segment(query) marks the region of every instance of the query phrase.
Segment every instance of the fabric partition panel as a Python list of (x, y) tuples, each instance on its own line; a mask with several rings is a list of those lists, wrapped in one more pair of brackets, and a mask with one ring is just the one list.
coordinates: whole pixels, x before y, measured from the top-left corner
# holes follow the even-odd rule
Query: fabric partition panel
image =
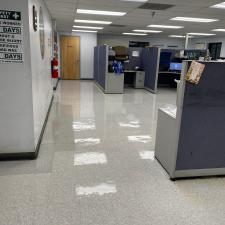
[(98, 82), (99, 72), (99, 49), (97, 45), (94, 49), (94, 80)]
[(161, 52), (170, 52), (171, 54), (171, 61), (173, 61), (173, 60), (176, 56), (176, 54), (179, 54), (181, 50), (182, 49), (161, 49)]
[(143, 68), (145, 72), (145, 86), (146, 88), (154, 93), (158, 92), (157, 91), (158, 79), (159, 59), (160, 53), (160, 49), (157, 47), (149, 47), (151, 48), (147, 48), (143, 49), (142, 60), (143, 64)]
[[(187, 170), (211, 168), (225, 168), (225, 155), (224, 151), (225, 141), (224, 135), (225, 133), (225, 125), (224, 121), (225, 115), (225, 85), (224, 87), (225, 79), (224, 73), (225, 69), (225, 63), (221, 62), (208, 62), (204, 65), (206, 66), (201, 78), (200, 83), (196, 85), (186, 82), (185, 92), (183, 106), (183, 111), (181, 121), (181, 123), (176, 170)], [(193, 130), (194, 135), (189, 133)]]
[[(129, 48), (128, 51), (129, 59), (129, 63), (125, 64), (125, 69), (130, 70), (134, 70), (136, 66), (137, 67), (141, 68), (143, 67), (142, 58), (142, 54), (143, 48), (131, 47), (133, 48)], [(139, 55), (140, 56), (136, 56), (133, 54), (138, 53)]]
[(106, 58), (108, 57), (107, 54), (107, 46), (103, 45), (104, 46), (99, 46), (99, 79), (98, 81), (102, 88), (105, 89), (105, 84), (106, 74), (107, 70), (106, 72), (107, 63), (108, 59)]

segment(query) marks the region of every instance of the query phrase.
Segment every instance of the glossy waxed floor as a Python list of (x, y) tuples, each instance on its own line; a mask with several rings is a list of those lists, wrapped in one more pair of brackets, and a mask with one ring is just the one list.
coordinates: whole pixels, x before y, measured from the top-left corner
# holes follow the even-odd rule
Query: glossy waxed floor
[(175, 90), (167, 89), (160, 89), (158, 96), (144, 90), (126, 89), (124, 95), (105, 95), (90, 81), (62, 81), (56, 93), (41, 147), (39, 157), (36, 161), (0, 162), (0, 225), (166, 225), (225, 225), (224, 205), (225, 197), (225, 178), (217, 178), (186, 180), (171, 182), (167, 174), (154, 158), (154, 145), (158, 106), (169, 104), (175, 104), (176, 98)]

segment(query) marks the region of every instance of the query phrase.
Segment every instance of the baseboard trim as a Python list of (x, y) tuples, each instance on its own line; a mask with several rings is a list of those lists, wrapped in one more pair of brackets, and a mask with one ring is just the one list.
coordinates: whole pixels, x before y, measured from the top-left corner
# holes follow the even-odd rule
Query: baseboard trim
[(95, 79), (91, 78), (82, 78), (79, 80), (83, 80), (92, 81)]
[(53, 95), (47, 112), (46, 116), (41, 132), (35, 152), (30, 152), (12, 153), (0, 153), (0, 161), (11, 161), (28, 160), (33, 160), (37, 159), (39, 153), (40, 147), (44, 133), (47, 123), (50, 111), (53, 103), (54, 95)]
[(58, 87), (59, 81), (62, 80), (58, 78), (57, 81), (55, 88), (54, 86), (53, 89), (55, 91), (56, 91)]

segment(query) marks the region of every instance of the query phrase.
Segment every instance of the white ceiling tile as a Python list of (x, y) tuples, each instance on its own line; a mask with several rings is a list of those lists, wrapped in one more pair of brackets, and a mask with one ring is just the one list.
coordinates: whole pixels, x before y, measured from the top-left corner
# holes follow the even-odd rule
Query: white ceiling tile
[[(162, 34), (156, 34), (159, 36), (164, 36), (168, 34), (184, 34), (188, 32), (209, 32), (213, 29), (220, 28), (225, 28), (225, 10), (208, 8), (211, 6), (222, 2), (222, 0), (153, 0), (148, 2), (155, 3), (175, 5), (172, 8), (162, 11), (147, 10), (138, 8), (143, 3), (128, 2), (117, 0), (45, 0), (47, 6), (52, 16), (56, 21), (58, 30), (61, 31), (71, 32), (74, 19), (88, 19), (112, 21), (114, 23), (112, 24), (125, 25), (125, 27), (119, 27), (105, 26), (104, 30), (100, 31), (100, 33), (108, 33), (121, 34), (121, 32), (129, 32), (135, 29), (145, 29), (147, 25), (153, 24), (174, 25), (179, 25), (184, 26), (184, 29), (176, 30), (172, 30), (164, 29)], [(76, 11), (77, 8), (101, 10), (114, 11), (123, 11), (128, 13), (125, 16), (119, 17), (77, 14)], [(186, 22), (172, 21), (170, 19), (176, 16), (183, 16), (219, 19), (218, 22), (208, 24), (190, 23)]]

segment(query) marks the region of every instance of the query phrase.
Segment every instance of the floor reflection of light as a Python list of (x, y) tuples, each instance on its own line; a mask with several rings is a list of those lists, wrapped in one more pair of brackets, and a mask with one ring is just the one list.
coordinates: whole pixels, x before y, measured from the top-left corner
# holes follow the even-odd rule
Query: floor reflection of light
[(107, 158), (105, 154), (104, 153), (92, 152), (86, 152), (88, 153), (83, 153), (75, 154), (74, 157), (74, 165), (77, 166), (87, 165), (96, 164), (107, 164)]
[(117, 189), (115, 184), (107, 183), (103, 183), (95, 186), (90, 186), (84, 187), (80, 186), (76, 187), (76, 192), (77, 196), (86, 196), (97, 195), (102, 196), (106, 194), (112, 194), (117, 192)]
[(99, 142), (101, 142), (99, 138), (88, 138), (84, 139), (75, 139), (74, 142), (76, 144), (82, 144), (87, 146), (90, 145), (96, 145), (101, 143)]
[(128, 136), (128, 140), (131, 142), (135, 142), (148, 143), (152, 141), (152, 137), (148, 135), (139, 135), (137, 136)]
[(92, 121), (87, 121), (85, 122), (73, 122), (73, 130), (78, 131), (91, 130), (95, 130), (96, 128), (95, 123)]
[(153, 151), (142, 151), (140, 152), (139, 153), (139, 154), (141, 158), (142, 159), (147, 160), (148, 159), (154, 161), (155, 157), (155, 152)]
[(119, 126), (123, 127), (136, 128), (140, 128), (140, 125), (139, 124), (129, 123), (119, 123)]

